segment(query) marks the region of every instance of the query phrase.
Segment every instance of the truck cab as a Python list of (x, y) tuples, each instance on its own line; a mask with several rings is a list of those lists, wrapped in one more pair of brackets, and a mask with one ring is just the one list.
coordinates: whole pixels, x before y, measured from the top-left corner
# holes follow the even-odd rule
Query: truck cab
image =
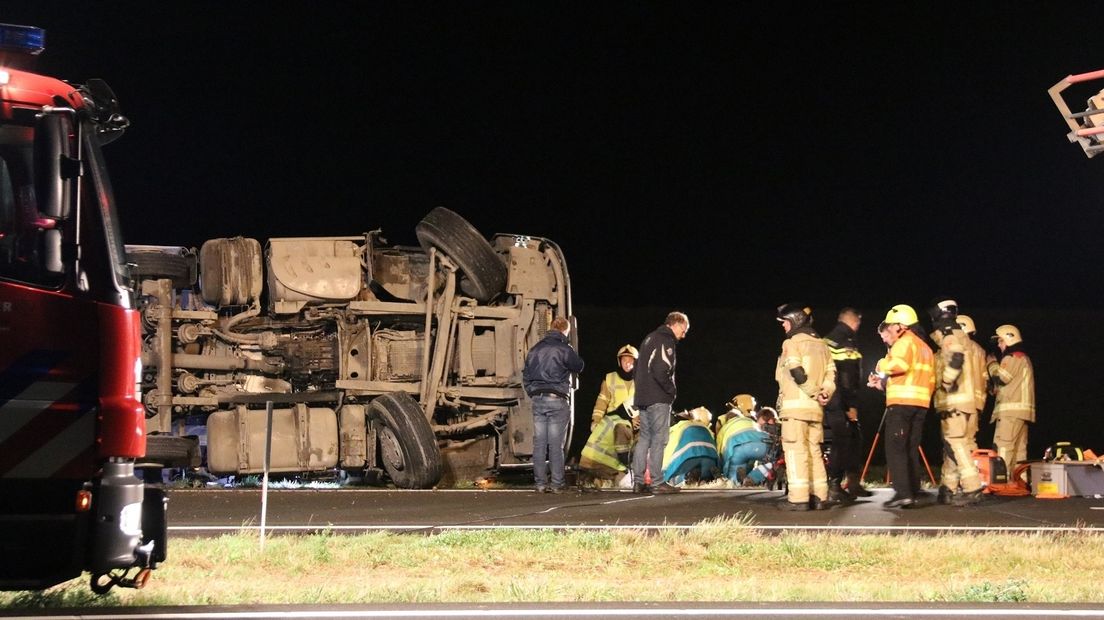
[(139, 588), (165, 555), (165, 499), (162, 491), (147, 488), (134, 476), (134, 464), (145, 452), (145, 415), (139, 390), (140, 365), (139, 314), (133, 309), (125, 254), (101, 147), (119, 135), (126, 123), (109, 88), (100, 80), (77, 86), (19, 68), (44, 48), (45, 33), (38, 28), (0, 24), (0, 359), (0, 549), (0, 589), (39, 589), (91, 572), (93, 589), (103, 593), (116, 584)]

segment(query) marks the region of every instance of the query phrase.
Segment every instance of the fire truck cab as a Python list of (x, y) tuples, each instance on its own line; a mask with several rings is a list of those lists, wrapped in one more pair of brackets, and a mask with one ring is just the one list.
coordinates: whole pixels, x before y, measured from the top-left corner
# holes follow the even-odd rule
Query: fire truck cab
[(127, 124), (110, 89), (99, 79), (78, 86), (28, 71), (29, 62), (44, 49), (45, 32), (37, 27), (0, 24), (0, 550), (0, 590), (42, 589), (91, 572), (91, 589), (102, 594), (114, 586), (143, 587), (152, 569), (166, 557), (165, 496), (162, 490), (147, 488), (134, 474), (134, 464), (146, 451), (145, 418), (139, 387), (141, 372), (140, 317), (132, 305), (125, 253), (101, 147), (119, 136)]

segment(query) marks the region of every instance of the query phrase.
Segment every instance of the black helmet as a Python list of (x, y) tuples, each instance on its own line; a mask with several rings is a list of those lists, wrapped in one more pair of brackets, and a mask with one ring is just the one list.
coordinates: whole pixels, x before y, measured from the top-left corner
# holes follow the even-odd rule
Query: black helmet
[(788, 320), (791, 324), (791, 331), (812, 324), (812, 315), (809, 307), (798, 304), (785, 304), (777, 307), (777, 321), (783, 321)]
[(938, 297), (929, 304), (928, 312), (933, 322), (943, 319), (955, 319), (958, 314), (958, 304), (954, 299), (947, 297)]

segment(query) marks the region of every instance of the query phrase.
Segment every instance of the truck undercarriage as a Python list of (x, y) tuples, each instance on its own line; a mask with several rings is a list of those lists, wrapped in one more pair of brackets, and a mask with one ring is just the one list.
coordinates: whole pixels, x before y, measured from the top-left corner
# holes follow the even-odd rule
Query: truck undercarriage
[(204, 467), (213, 475), (258, 473), (263, 470), (268, 420), (265, 403), (273, 403), (270, 472), (384, 472), (399, 488), (427, 488), (497, 469), (531, 465), (533, 420), (520, 380), (526, 352), (543, 337), (553, 318), (572, 314), (566, 263), (557, 245), (547, 240), (516, 235), (495, 235), (489, 242), (457, 214), (439, 206), (415, 227), (420, 247), (389, 245), (377, 230), (360, 236), (270, 239), (265, 247), (249, 238), (209, 239), (201, 249), (127, 246), (143, 318), (143, 391), (150, 433), (147, 466)]

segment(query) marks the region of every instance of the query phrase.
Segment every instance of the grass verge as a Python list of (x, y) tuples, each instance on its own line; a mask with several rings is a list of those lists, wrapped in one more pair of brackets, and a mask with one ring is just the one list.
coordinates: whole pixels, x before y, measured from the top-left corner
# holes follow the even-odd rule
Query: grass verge
[(50, 608), (135, 605), (313, 604), (373, 603), (611, 601), (743, 601), (1050, 602), (1101, 602), (1099, 558), (1104, 557), (1104, 536), (1094, 533), (946, 535), (853, 535), (801, 532), (764, 535), (745, 517), (704, 522), (688, 530), (643, 531), (457, 530), (428, 535), (375, 533), (352, 536), (327, 533), (269, 538), (262, 553), (255, 534), (238, 534), (209, 539), (173, 539), (168, 559), (143, 590), (113, 590), (104, 598), (91, 594), (83, 578), (42, 592), (0, 593), (0, 605), (10, 608)]

